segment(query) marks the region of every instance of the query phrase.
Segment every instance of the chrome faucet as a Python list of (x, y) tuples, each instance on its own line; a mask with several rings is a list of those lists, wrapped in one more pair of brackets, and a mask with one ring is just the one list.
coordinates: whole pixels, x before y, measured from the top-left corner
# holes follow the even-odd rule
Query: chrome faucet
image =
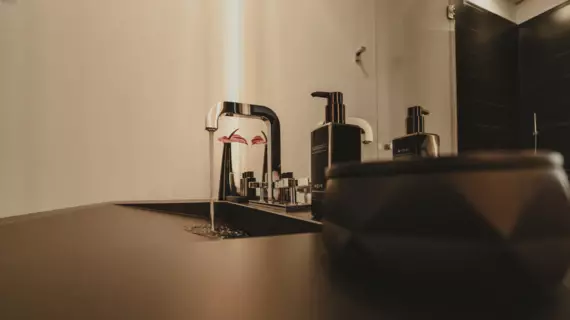
[[(279, 179), (281, 172), (281, 159), (280, 122), (275, 112), (269, 108), (265, 106), (224, 101), (219, 103), (210, 109), (206, 118), (206, 124), (205, 128), (207, 131), (214, 132), (218, 130), (218, 121), (221, 116), (231, 116), (258, 119), (264, 121), (267, 126), (268, 136), (267, 146), (268, 148), (267, 170), (269, 177), (263, 177), (264, 181), (268, 181), (267, 185), (269, 202), (273, 202), (278, 201), (274, 194), (274, 182)], [(263, 195), (263, 190), (260, 191)]]

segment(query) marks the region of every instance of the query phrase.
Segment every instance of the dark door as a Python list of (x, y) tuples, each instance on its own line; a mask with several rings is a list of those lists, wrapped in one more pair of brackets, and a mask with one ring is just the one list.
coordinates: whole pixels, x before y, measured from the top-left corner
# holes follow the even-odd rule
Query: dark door
[(460, 153), (465, 151), (480, 150), (512, 149), (517, 147), (517, 139), (518, 113), (517, 107), (518, 81), (518, 33), (516, 24), (504, 18), (459, 0), (456, 4), (457, 11), (456, 18), (456, 47), (457, 75), (458, 149)]
[(566, 157), (566, 170), (570, 169), (570, 21), (570, 3), (566, 3), (540, 15), (524, 23), (519, 26), (520, 38), (520, 105), (521, 119), (519, 135), (523, 148), (534, 148), (533, 125), (533, 113), (537, 113), (538, 139), (538, 148), (558, 151)]

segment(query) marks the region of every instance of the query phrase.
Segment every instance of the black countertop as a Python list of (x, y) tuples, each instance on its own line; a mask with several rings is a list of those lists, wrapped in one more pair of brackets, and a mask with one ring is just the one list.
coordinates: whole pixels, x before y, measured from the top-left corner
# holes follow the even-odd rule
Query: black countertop
[(408, 299), (400, 293), (391, 295), (389, 291), (377, 292), (339, 276), (329, 264), (319, 234), (309, 234), (213, 241), (186, 232), (183, 227), (194, 222), (195, 218), (148, 211), (108, 204), (104, 204), (0, 220), (0, 319), (337, 319), (341, 318), (356, 319), (570, 319), (566, 301), (570, 301), (565, 289), (547, 304), (507, 306), (498, 310), (486, 308), (484, 301), (472, 301), (463, 307), (451, 299)]

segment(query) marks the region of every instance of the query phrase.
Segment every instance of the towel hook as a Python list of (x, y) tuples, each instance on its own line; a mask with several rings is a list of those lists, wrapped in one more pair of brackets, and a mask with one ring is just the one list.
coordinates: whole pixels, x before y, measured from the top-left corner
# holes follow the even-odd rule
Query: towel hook
[(355, 62), (359, 64), (362, 63), (361, 55), (368, 49), (364, 46), (361, 46), (356, 52), (355, 58)]

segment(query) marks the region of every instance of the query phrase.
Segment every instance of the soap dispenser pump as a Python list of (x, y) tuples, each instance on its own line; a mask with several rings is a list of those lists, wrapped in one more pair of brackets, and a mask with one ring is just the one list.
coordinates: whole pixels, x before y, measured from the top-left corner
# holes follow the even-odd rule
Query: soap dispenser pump
[(322, 219), (322, 207), (326, 183), (326, 171), (333, 164), (349, 162), (361, 162), (361, 128), (354, 125), (346, 124), (345, 117), (346, 107), (343, 100), (343, 94), (340, 92), (314, 92), (311, 97), (323, 98), (327, 99), (327, 103), (325, 111), (325, 123), (311, 132), (311, 202), (313, 219), (318, 221)]
[(413, 158), (431, 158), (439, 156), (440, 137), (436, 134), (425, 133), (425, 116), (430, 114), (429, 111), (420, 106), (414, 106), (407, 109), (406, 128), (406, 134), (408, 135), (393, 140), (393, 154), (394, 160), (408, 159)]
[(310, 95), (313, 97), (323, 98), (327, 99), (327, 102), (325, 116), (325, 125), (329, 123), (336, 123), (345, 124), (346, 120), (345, 111), (346, 107), (343, 103), (343, 92), (314, 92)]

